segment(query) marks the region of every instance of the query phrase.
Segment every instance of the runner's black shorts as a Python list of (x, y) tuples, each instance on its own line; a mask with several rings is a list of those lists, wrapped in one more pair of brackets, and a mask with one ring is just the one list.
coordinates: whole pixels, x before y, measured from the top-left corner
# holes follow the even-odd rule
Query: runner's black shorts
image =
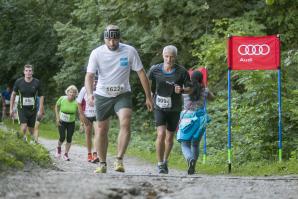
[(178, 125), (178, 124), (180, 117), (180, 111), (164, 111), (156, 109), (155, 108), (154, 113), (156, 127), (161, 126), (166, 126), (167, 130), (173, 132), (175, 132)]
[(26, 123), (28, 127), (34, 128), (36, 119), (37, 112), (36, 110), (28, 109), (22, 108), (24, 109), (18, 109), (18, 115), (20, 123), (22, 124)]
[(96, 117), (86, 117), (90, 123), (92, 123), (96, 121)]

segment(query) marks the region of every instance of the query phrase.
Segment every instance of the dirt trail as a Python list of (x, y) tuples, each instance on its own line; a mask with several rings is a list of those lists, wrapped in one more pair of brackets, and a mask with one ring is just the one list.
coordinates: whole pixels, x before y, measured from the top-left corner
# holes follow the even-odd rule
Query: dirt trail
[(298, 199), (298, 176), (268, 177), (242, 177), (220, 176), (209, 176), (197, 174), (192, 176), (187, 176), (184, 171), (175, 171), (170, 169), (169, 175), (157, 175), (156, 166), (136, 159), (131, 157), (126, 157), (124, 161), (126, 172), (122, 173), (115, 172), (112, 167), (113, 159), (108, 159), (108, 173), (104, 174), (94, 174), (93, 171), (98, 165), (86, 162), (86, 148), (74, 145), (72, 146), (70, 155), (71, 161), (68, 162), (61, 159), (55, 159), (54, 156), (56, 141), (47, 140), (41, 139), (41, 143), (49, 150), (53, 159), (56, 169), (42, 169), (34, 167), (30, 167), (16, 173), (10, 172), (0, 175), (0, 198), (46, 198), (50, 199), (71, 198), (84, 198), (88, 199), (99, 198), (121, 199), (138, 198), (162, 198), (166, 199), (173, 198), (185, 198), (189, 199), (196, 198), (254, 198), (270, 199), (279, 198), (287, 198)]

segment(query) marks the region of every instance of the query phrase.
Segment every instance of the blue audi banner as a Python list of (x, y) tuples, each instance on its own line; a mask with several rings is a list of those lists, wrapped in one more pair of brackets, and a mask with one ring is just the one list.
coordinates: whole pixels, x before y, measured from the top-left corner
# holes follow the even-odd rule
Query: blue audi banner
[(278, 35), (271, 35), (267, 36), (233, 36), (229, 37), (228, 44), (228, 66), (230, 70), (277, 70), (280, 66), (280, 41)]

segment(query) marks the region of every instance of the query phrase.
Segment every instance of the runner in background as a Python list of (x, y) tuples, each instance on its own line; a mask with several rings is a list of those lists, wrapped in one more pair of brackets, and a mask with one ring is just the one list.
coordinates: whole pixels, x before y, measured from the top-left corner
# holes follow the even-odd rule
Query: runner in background
[[(94, 139), (94, 151), (92, 155), (92, 128), (94, 133), (95, 132), (95, 128), (97, 128), (95, 106), (90, 106), (87, 102), (86, 104), (87, 99), (87, 95), (86, 88), (82, 87), (76, 100), (77, 100), (79, 113), (79, 117), (81, 122), (84, 126), (86, 142), (88, 155), (87, 156), (87, 161), (90, 162), (95, 163), (99, 162), (99, 158), (97, 157), (96, 146), (96, 145), (98, 141)], [(97, 78), (96, 77), (94, 83), (93, 87), (95, 91), (97, 82)]]
[(11, 89), (8, 85), (5, 90), (1, 93), (2, 103), (2, 120), (6, 118), (9, 118), (10, 114), (9, 112), (10, 110), (10, 103), (11, 93)]
[[(30, 140), (36, 141), (33, 136), (34, 132), (34, 128), (36, 119), (37, 111), (39, 115), (44, 115), (44, 97), (42, 93), (40, 82), (39, 80), (33, 77), (33, 66), (28, 64), (24, 65), (24, 77), (17, 79), (14, 85), (13, 91), (11, 96), (10, 111), (10, 116), (13, 117), (14, 113), (13, 109), (14, 107), (15, 99), (17, 94), (19, 95), (18, 106), (18, 116), (21, 126), (20, 126), (24, 141), (27, 141), (26, 133), (28, 128), (32, 139)], [(36, 97), (40, 95), (40, 103), (39, 110), (37, 110), (36, 105)]]
[(60, 159), (62, 151), (61, 147), (66, 138), (65, 151), (63, 157), (64, 160), (68, 161), (70, 160), (69, 156), (69, 152), (71, 145), (73, 135), (75, 128), (75, 124), (76, 114), (78, 109), (78, 105), (75, 99), (78, 93), (76, 86), (72, 85), (65, 90), (65, 92), (66, 96), (61, 96), (57, 101), (55, 107), (56, 123), (58, 127), (59, 132), (59, 136), (58, 145), (56, 151), (56, 157)]

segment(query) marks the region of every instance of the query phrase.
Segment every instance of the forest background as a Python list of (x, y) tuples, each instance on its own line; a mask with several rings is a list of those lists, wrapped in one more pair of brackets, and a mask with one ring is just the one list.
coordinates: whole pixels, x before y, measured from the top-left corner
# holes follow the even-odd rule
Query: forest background
[[(133, 45), (138, 51), (147, 71), (153, 64), (162, 62), (162, 49), (165, 45), (172, 44), (178, 47), (178, 63), (188, 69), (193, 67), (206, 66), (209, 72), (209, 87), (216, 95), (216, 100), (208, 104), (208, 112), (213, 120), (207, 130), (208, 144), (208, 160), (215, 164), (223, 164), (226, 160), (227, 130), (227, 77), (226, 42), (228, 34), (233, 35), (263, 35), (280, 34), (282, 43), (281, 63), (282, 81), (283, 160), (298, 159), (298, 86), (297, 82), (298, 60), (298, 0), (275, 0), (271, 6), (268, 0), (146, 0), (139, 1), (127, 0), (66, 0), (62, 1), (54, 0), (0, 0), (0, 77), (2, 90), (6, 84), (12, 86), (17, 78), (22, 76), (23, 66), (27, 63), (34, 64), (34, 76), (41, 79), (46, 99), (46, 121), (54, 120), (52, 108), (58, 97), (64, 94), (65, 88), (71, 84), (75, 84), (80, 89), (83, 85), (86, 65), (91, 51), (103, 43), (102, 33), (106, 24), (117, 24), (121, 29), (123, 42)], [(238, 165), (248, 161), (273, 160), (278, 160), (278, 130), (277, 71), (232, 71), (232, 137), (233, 157)], [(153, 115), (146, 112), (144, 105), (144, 95), (136, 74), (132, 73), (131, 80), (133, 92), (134, 107), (133, 132), (142, 132), (144, 139), (150, 138), (153, 143), (155, 137), (154, 130)], [(143, 140), (136, 140), (141, 149)], [(148, 149), (153, 152), (153, 146)]]

